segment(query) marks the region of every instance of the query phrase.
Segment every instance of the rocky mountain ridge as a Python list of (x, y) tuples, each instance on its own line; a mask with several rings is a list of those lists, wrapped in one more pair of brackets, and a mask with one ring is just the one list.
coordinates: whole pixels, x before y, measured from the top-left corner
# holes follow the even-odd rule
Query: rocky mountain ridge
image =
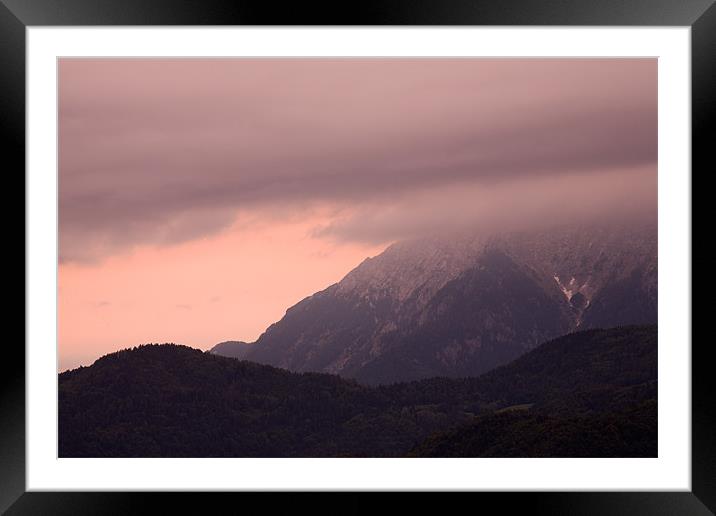
[(547, 340), (580, 329), (657, 322), (657, 237), (655, 225), (613, 225), (565, 226), (541, 230), (488, 235), (462, 233), (395, 243), (375, 258), (368, 258), (337, 283), (305, 299), (288, 309), (284, 317), (266, 330), (241, 358), (297, 371), (314, 371), (332, 373), (370, 383), (388, 383), (434, 376), (475, 376), (509, 361)]

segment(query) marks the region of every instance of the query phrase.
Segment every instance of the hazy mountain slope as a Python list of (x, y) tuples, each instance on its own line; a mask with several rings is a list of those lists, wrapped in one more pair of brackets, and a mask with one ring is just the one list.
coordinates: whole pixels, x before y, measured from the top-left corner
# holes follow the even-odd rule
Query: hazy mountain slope
[(642, 224), (618, 225), (611, 223), (600, 225), (564, 227), (559, 230), (515, 233), (496, 238), (495, 242), (517, 261), (527, 264), (544, 275), (553, 279), (575, 310), (575, 327), (584, 328), (636, 324), (657, 323), (657, 224)]
[(534, 270), (519, 265), (501, 251), (488, 249), (478, 260), (475, 266), (463, 272), (435, 293), (426, 306), (416, 317), (403, 327), (388, 349), (359, 368), (345, 368), (342, 373), (369, 382), (388, 383), (392, 381), (416, 379), (429, 376), (475, 376), (513, 359), (539, 343), (568, 332), (572, 326), (569, 306), (553, 283), (544, 284)]
[(228, 357), (240, 359), (245, 357), (251, 349), (251, 344), (241, 341), (224, 341), (213, 346), (209, 351), (210, 353)]
[(413, 318), (432, 298), (438, 290), (472, 264), (481, 251), (480, 242), (468, 239), (459, 241), (430, 238), (394, 244), (378, 257), (367, 259), (338, 283), (305, 299), (288, 309), (284, 318), (269, 327), (259, 338), (247, 359), (299, 371), (320, 371), (343, 374), (349, 369), (358, 369), (367, 361), (383, 352), (382, 346), (399, 336), (399, 328), (413, 324)]
[(246, 359), (298, 371), (316, 371), (334, 373), (372, 383), (384, 383), (440, 375), (455, 376), (477, 375), (514, 358), (547, 339), (579, 329), (656, 322), (657, 292), (656, 227), (647, 225), (620, 226), (614, 224), (594, 226), (564, 226), (546, 230), (501, 234), (484, 238), (464, 233), (397, 243), (378, 256), (365, 261), (339, 282), (288, 309), (284, 318), (269, 327), (245, 355)]
[(657, 267), (644, 264), (628, 270), (628, 275), (616, 278), (610, 283), (604, 286), (584, 313), (581, 328), (594, 328), (630, 324), (645, 324), (657, 322), (657, 310), (658, 306), (657, 289)]
[[(518, 404), (529, 407), (530, 417), (548, 417), (553, 429), (556, 420), (565, 420), (565, 430), (591, 416), (629, 411), (656, 397), (656, 327), (631, 327), (575, 333), (544, 344), (516, 361), (477, 378), (459, 379), (437, 378), (372, 388), (332, 375), (294, 373), (259, 364), (222, 357), (177, 345), (148, 345), (108, 355), (85, 367), (59, 374), (59, 456), (64, 457), (105, 456), (125, 457), (316, 456), (400, 456), (419, 446), (425, 438), (477, 420)], [(589, 440), (607, 438), (590, 434), (583, 439), (584, 453), (598, 455), (615, 449), (624, 450), (622, 443), (605, 449)], [(547, 433), (538, 453), (565, 454), (565, 449)], [(628, 445), (630, 454), (655, 454), (639, 440)]]

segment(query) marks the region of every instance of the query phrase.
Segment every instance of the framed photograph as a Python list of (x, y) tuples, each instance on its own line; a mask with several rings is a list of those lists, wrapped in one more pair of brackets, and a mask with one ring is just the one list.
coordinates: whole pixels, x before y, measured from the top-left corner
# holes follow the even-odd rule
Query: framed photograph
[[(704, 165), (714, 134), (716, 10), (712, 2), (462, 2), (408, 6), (391, 1), (347, 15), (319, 5), (289, 13), (253, 3), (61, 2), (4, 0), (0, 6), (3, 115), (12, 166), (25, 171), (25, 345), (8, 347), (3, 376), (0, 508), (11, 514), (140, 513), (158, 492), (201, 492), (203, 498), (179, 501), (179, 511), (202, 510), (210, 493), (351, 491), (345, 510), (358, 512), (376, 491), (469, 492), (508, 510), (579, 514), (709, 514), (716, 510), (714, 414), (705, 342), (692, 337), (692, 171)], [(296, 510), (294, 499), (280, 509)]]

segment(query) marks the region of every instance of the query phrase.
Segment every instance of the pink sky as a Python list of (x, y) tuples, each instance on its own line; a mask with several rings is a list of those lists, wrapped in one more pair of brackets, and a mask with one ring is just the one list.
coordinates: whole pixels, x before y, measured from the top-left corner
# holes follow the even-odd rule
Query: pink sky
[(59, 307), (60, 371), (91, 362), (101, 355), (126, 347), (149, 342), (177, 342), (204, 349), (224, 340), (255, 340), (268, 325), (282, 317), (286, 309), (307, 296), (340, 280), (345, 273), (365, 258), (381, 251), (382, 247), (359, 244), (335, 244), (307, 236), (307, 232), (323, 218), (287, 221), (266, 226), (244, 227), (238, 222), (218, 234), (165, 247), (142, 246), (120, 255), (108, 257), (99, 264), (64, 264), (60, 267), (59, 286)]
[(366, 257), (377, 254), (392, 241), (460, 224), (487, 226), (654, 210), (656, 197), (656, 60), (650, 59), (98, 59), (61, 59), (59, 69), (60, 195), (59, 370), (88, 364), (103, 354), (142, 343), (171, 341), (205, 349), (223, 340), (253, 340), (292, 304), (338, 280)]

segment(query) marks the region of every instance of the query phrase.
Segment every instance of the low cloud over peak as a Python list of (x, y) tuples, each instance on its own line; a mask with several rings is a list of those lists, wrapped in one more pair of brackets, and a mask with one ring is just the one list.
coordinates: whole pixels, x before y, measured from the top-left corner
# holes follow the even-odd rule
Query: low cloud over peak
[(640, 205), (655, 206), (657, 135), (656, 60), (650, 59), (155, 59), (63, 59), (60, 63), (60, 249), (62, 261), (92, 261), (144, 244), (163, 245), (204, 237), (231, 225), (238, 213), (291, 217), (315, 206), (336, 206), (335, 214), (314, 234), (335, 239), (389, 240), (458, 219), (500, 220), (524, 213), (532, 220), (567, 213), (566, 204), (581, 211)]

